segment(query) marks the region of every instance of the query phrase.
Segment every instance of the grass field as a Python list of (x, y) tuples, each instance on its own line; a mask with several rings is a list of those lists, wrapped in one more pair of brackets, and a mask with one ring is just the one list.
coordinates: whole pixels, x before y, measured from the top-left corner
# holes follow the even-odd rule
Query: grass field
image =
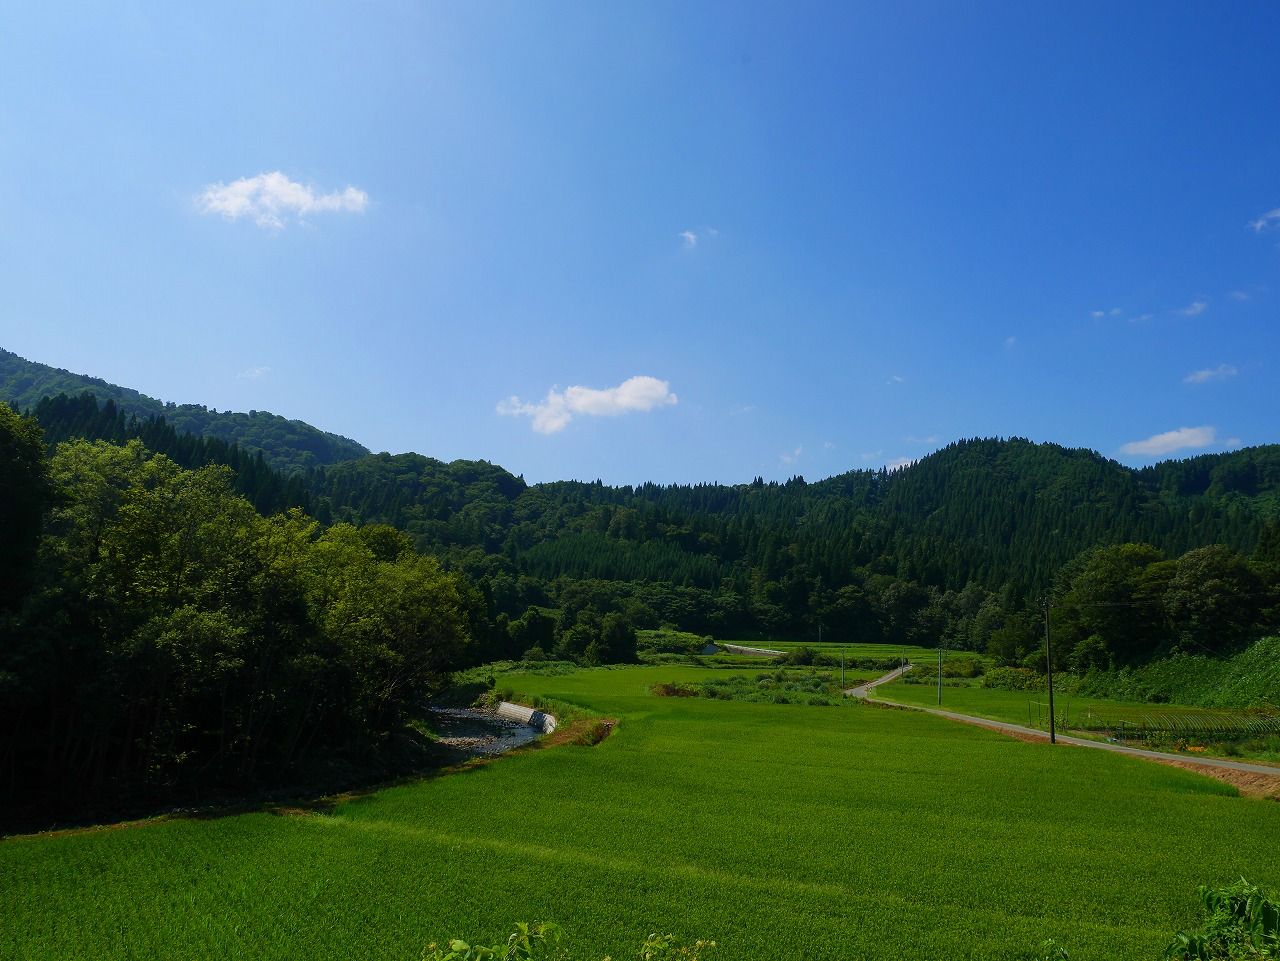
[[(1247, 712), (1174, 705), (1116, 701), (1057, 692), (1055, 696), (1055, 714), (1060, 724), (1070, 727), (1104, 728), (1124, 723), (1129, 725), (1154, 724), (1163, 718), (1171, 723), (1177, 719), (1192, 727), (1199, 721), (1207, 726), (1234, 716), (1244, 724), (1253, 716)], [(963, 686), (943, 686), (941, 706), (945, 709), (987, 718), (1048, 729), (1048, 692), (1010, 691), (984, 688), (974, 682)], [(937, 707), (937, 688), (931, 684), (915, 684), (899, 681), (876, 688), (874, 697), (899, 703)]]
[(424, 943), (458, 934), (498, 940), (517, 919), (553, 919), (564, 925), (576, 958), (625, 957), (654, 929), (718, 940), (720, 958), (1031, 959), (1050, 936), (1067, 945), (1073, 960), (1158, 957), (1174, 929), (1195, 922), (1197, 884), (1247, 877), (1273, 887), (1280, 883), (1280, 804), (1238, 798), (1224, 785), (1186, 772), (1100, 752), (1058, 751), (918, 714), (855, 706), (833, 709), (649, 696), (653, 683), (697, 678), (697, 668), (671, 665), (548, 676), (508, 675), (499, 684), (620, 718), (615, 734), (596, 747), (565, 746), (531, 751), (459, 773), (388, 789), (309, 815), (259, 813), (209, 820), (179, 820), (66, 836), (0, 841), (0, 958), (186, 958), (417, 959)]
[[(844, 649), (848, 658), (870, 658), (894, 660), (904, 656), (916, 663), (928, 664), (936, 660), (937, 650), (916, 646), (899, 646), (875, 643), (858, 643), (786, 641), (769, 641), (723, 640), (717, 639), (717, 643), (737, 645), (788, 652), (803, 647), (807, 647), (817, 652), (838, 655)], [(952, 651), (947, 653), (948, 658), (979, 656), (969, 652)]]

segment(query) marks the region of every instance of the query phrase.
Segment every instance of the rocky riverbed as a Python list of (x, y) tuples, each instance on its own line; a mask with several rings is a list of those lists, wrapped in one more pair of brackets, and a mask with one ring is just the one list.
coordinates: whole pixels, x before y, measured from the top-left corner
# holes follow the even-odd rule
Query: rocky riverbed
[(441, 745), (471, 757), (489, 756), (503, 753), (530, 742), (540, 736), (540, 731), (528, 725), (498, 717), (493, 711), (476, 708), (439, 707), (432, 709), (432, 723)]

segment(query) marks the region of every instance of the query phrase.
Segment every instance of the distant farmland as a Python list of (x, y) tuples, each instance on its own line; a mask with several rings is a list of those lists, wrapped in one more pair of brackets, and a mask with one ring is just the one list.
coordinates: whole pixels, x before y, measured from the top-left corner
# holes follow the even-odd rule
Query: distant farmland
[(678, 665), (501, 677), (499, 684), (620, 718), (615, 734), (596, 747), (561, 746), (506, 758), (470, 771), (397, 787), (316, 812), (260, 813), (202, 821), (176, 820), (120, 830), (0, 841), (0, 958), (417, 959), (425, 942), (459, 935), (498, 940), (517, 919), (553, 919), (564, 925), (575, 958), (626, 957), (655, 929), (720, 941), (719, 958), (1028, 959), (1048, 937), (1066, 944), (1073, 960), (1158, 957), (1175, 929), (1195, 922), (1197, 885), (1245, 876), (1269, 886), (1280, 884), (1280, 804), (1237, 798), (1226, 785), (1183, 771), (1100, 752), (1048, 748), (919, 714), (852, 705), (815, 708), (651, 696), (654, 683), (696, 679), (700, 669)]

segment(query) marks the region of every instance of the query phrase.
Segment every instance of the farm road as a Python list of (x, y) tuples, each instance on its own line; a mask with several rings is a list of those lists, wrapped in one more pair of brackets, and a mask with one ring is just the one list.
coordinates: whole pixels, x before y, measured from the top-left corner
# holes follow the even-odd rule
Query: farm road
[[(1197, 767), (1213, 768), (1280, 777), (1280, 768), (1221, 759), (1159, 752), (1066, 735), (1058, 734), (1057, 741), (1071, 745), (1103, 750), (1164, 762), (1173, 761)], [(930, 714), (1016, 736), (1048, 740), (1047, 732), (1033, 728), (934, 708), (894, 703), (894, 706)], [(872, 688), (896, 679), (911, 668), (909, 664), (906, 668), (899, 668), (871, 682), (845, 691), (846, 696), (869, 700)]]

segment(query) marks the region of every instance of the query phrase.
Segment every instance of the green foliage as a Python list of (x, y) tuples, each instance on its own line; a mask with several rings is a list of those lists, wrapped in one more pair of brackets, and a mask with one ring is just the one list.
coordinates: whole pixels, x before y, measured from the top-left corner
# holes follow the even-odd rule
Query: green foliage
[(505, 947), (487, 947), (470, 944), (460, 939), (452, 939), (444, 949), (435, 944), (429, 944), (422, 953), (422, 961), (551, 961), (568, 957), (560, 947), (562, 933), (558, 926), (550, 922), (517, 922), (515, 931), (509, 936)]
[(657, 653), (699, 654), (709, 644), (713, 643), (713, 639), (708, 635), (703, 635), (682, 631), (669, 627), (659, 629), (643, 630), (637, 632), (637, 647), (640, 652)]
[(1270, 898), (1264, 890), (1242, 878), (1234, 884), (1216, 888), (1201, 886), (1198, 891), (1205, 916), (1203, 929), (1195, 933), (1179, 932), (1165, 953), (1165, 958), (1180, 961), (1243, 961), (1247, 959), (1280, 959), (1280, 903)]
[(220, 412), (200, 405), (164, 403), (131, 389), (26, 360), (0, 348), (0, 398), (18, 409), (33, 409), (45, 398), (54, 398), (61, 394), (76, 398), (87, 392), (104, 402), (112, 401), (120, 413), (142, 419), (163, 417), (175, 431), (238, 445), (253, 454), (261, 451), (269, 465), (289, 473), (369, 454), (366, 448), (348, 438), (325, 432), (301, 421), (287, 419), (261, 410), (244, 413)]
[(22, 417), (6, 404), (0, 402), (0, 614), (17, 607), (31, 585), (34, 560), (45, 510), (51, 495), (45, 451), (39, 426), (31, 419)]
[(363, 532), (343, 523), (324, 530), (297, 511), (265, 518), (232, 489), (229, 468), (211, 465), (190, 472), (132, 440), (123, 446), (74, 440), (60, 445), (47, 470), (54, 491), (29, 597), (0, 650), (0, 676), (6, 678), (6, 715), (19, 721), (0, 730), (0, 760), (18, 796), (38, 801), (49, 817), (68, 802), (160, 800), (184, 791), (281, 782), (322, 756), (325, 764), (341, 756), (363, 764), (386, 753), (423, 697), (441, 685), (469, 643), (463, 583), (432, 559), (403, 548), (398, 532)]
[(105, 440), (118, 445), (137, 438), (150, 452), (163, 454), (184, 468), (195, 469), (211, 464), (230, 466), (234, 474), (233, 487), (264, 514), (278, 513), (296, 506), (310, 511), (312, 506), (305, 476), (276, 469), (261, 450), (253, 451), (235, 442), (177, 430), (164, 416), (154, 415), (144, 418), (123, 412), (111, 399), (100, 405), (94, 395), (86, 393), (74, 398), (63, 395), (41, 400), (33, 410), (50, 448), (70, 439)]
[[(85, 436), (121, 441), (136, 435), (188, 468), (223, 462), (235, 469), (235, 484), (264, 514), (299, 505), (320, 520), (391, 525), (470, 579), (477, 589), (468, 610), (479, 659), (511, 658), (534, 646), (591, 664), (634, 659), (600, 636), (601, 621), (579, 617), (587, 607), (600, 619), (616, 613), (638, 630), (666, 623), (695, 634), (813, 638), (821, 627), (825, 637), (989, 651), (1003, 665), (1036, 664), (1043, 631), (1030, 600), (1058, 580), (1059, 668), (1139, 664), (1173, 647), (1219, 655), (1240, 650), (1280, 619), (1280, 552), (1262, 539), (1280, 507), (1280, 448), (1256, 448), (1133, 471), (1093, 453), (1015, 439), (958, 441), (899, 472), (855, 471), (817, 483), (616, 487), (568, 482), (532, 486), (484, 460), (444, 462), (414, 454), (358, 456), (362, 451), (311, 451), (304, 439), (274, 436), (270, 415), (221, 415), (215, 421), (268, 417), (260, 433), (213, 430), (186, 408), (138, 406), (140, 395), (3, 356), (0, 391), (34, 404), (49, 390), (96, 390), (111, 403), (89, 412), (79, 398), (45, 402), (50, 439)], [(560, 612), (551, 638), (521, 639), (508, 629), (533, 605)], [(1247, 565), (1237, 553), (1260, 550)], [(1209, 552), (1173, 561), (1191, 549)]]
[[(753, 677), (734, 674), (712, 678), (698, 685), (655, 686), (654, 693), (669, 696), (688, 696), (692, 694), (715, 699), (741, 701), (756, 703), (797, 704), (812, 706), (835, 706), (846, 702), (837, 676), (828, 672), (785, 670), (780, 669), (770, 673), (757, 674)], [(865, 679), (847, 678), (846, 683), (852, 685)]]
[[(567, 959), (568, 955), (561, 946), (561, 932), (557, 926), (549, 922), (535, 922), (531, 924), (520, 922), (509, 937), (505, 948), (476, 946), (458, 939), (451, 940), (446, 949), (430, 943), (422, 954), (423, 961), (529, 961)], [(687, 945), (671, 934), (650, 934), (639, 949), (638, 956), (643, 961), (700, 961), (717, 948), (716, 941), (700, 940)]]
[(1178, 653), (1143, 665), (1111, 671), (1092, 671), (1083, 676), (1079, 689), (1082, 694), (1123, 700), (1181, 704), (1212, 708), (1280, 707), (1280, 636), (1261, 639), (1240, 653), (1225, 659), (1199, 654)]
[(1018, 667), (997, 667), (989, 670), (982, 676), (981, 685), (985, 688), (1012, 691), (1045, 691), (1047, 687), (1045, 675), (1030, 669)]

